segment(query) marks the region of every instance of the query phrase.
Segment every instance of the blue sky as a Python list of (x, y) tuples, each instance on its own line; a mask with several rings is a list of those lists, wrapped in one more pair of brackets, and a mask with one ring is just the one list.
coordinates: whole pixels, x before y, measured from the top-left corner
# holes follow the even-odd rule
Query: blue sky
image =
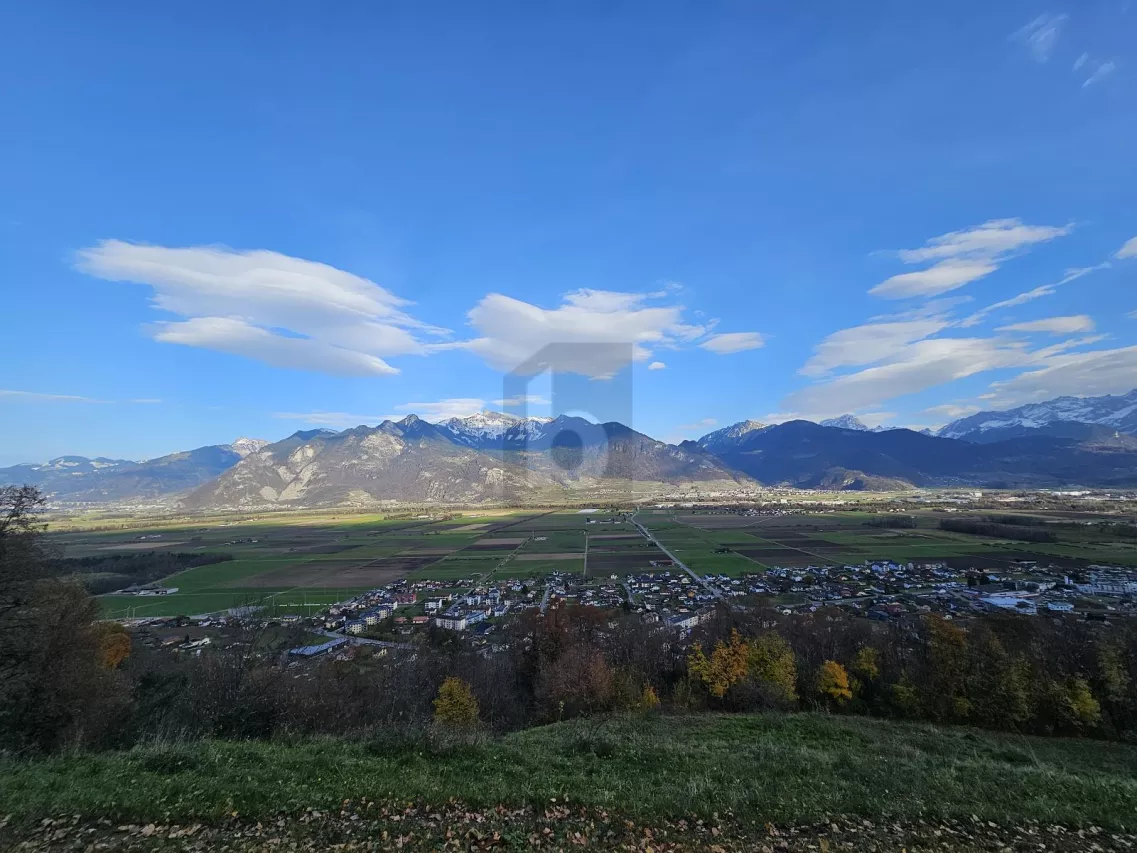
[[(868, 423), (933, 426), (974, 410), (1069, 394), (1122, 393), (1137, 385), (1137, 130), (1137, 7), (1128, 2), (760, 3), (57, 3), (7, 4), (0, 14), (0, 281), (5, 289), (0, 331), (8, 367), (0, 384), (0, 465), (69, 453), (141, 458), (247, 435), (275, 439), (310, 425), (344, 427), (410, 411), (433, 417), (500, 405), (504, 372), (549, 343), (571, 343), (554, 366), (602, 387), (631, 387), (634, 427), (673, 441), (739, 420), (860, 413)], [(537, 379), (532, 396), (549, 399), (549, 383)]]

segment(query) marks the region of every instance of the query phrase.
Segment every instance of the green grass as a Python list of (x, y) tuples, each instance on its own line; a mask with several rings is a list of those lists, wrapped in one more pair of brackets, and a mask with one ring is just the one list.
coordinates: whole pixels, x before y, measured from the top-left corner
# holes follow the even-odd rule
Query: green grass
[(442, 748), (418, 741), (307, 739), (290, 743), (210, 742), (140, 747), (127, 752), (64, 756), (38, 761), (0, 765), (0, 812), (28, 822), (60, 814), (124, 821), (217, 819), (233, 811), (254, 820), (307, 809), (336, 809), (346, 798), (442, 804), (455, 796), (475, 807), (547, 804), (551, 799), (615, 811), (641, 820), (731, 812), (741, 821), (805, 822), (840, 814), (878, 818), (970, 817), (1009, 823), (1029, 819), (1123, 829), (1137, 825), (1137, 748), (1110, 743), (1028, 738), (951, 728), (822, 715), (706, 715), (580, 721), (533, 729), (477, 745)]

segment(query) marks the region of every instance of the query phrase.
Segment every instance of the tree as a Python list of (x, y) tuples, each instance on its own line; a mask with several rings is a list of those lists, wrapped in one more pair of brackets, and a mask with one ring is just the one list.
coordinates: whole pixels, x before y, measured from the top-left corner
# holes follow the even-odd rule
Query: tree
[(1066, 686), (1065, 695), (1065, 706), (1067, 710), (1069, 722), (1078, 730), (1096, 727), (1101, 722), (1100, 704), (1094, 696), (1087, 681), (1080, 677), (1073, 677)]
[(36, 489), (28, 486), (0, 488), (0, 748), (24, 751), (50, 751), (69, 743), (94, 741), (115, 716), (106, 712), (117, 696), (115, 679), (101, 664), (97, 605), (81, 585), (55, 576), (43, 537), (42, 509), (45, 501)]
[(476, 728), (479, 722), (479, 714), (478, 703), (468, 683), (459, 678), (452, 676), (444, 680), (433, 703), (434, 707), (434, 721), (447, 728), (456, 729), (469, 729)]
[(875, 682), (880, 676), (880, 659), (879, 652), (871, 646), (862, 646), (856, 653), (850, 663), (849, 670), (852, 675), (864, 682)]
[(966, 695), (966, 683), (968, 648), (967, 637), (964, 630), (939, 616), (931, 615), (924, 621), (927, 634), (927, 668), (925, 680), (921, 685), (924, 690), (925, 704), (932, 719), (937, 721), (962, 720), (970, 714), (970, 704)]
[(546, 717), (559, 719), (591, 714), (612, 709), (616, 699), (616, 681), (612, 669), (598, 649), (581, 644), (574, 644), (555, 660), (545, 666), (538, 677), (537, 696), (545, 708)]
[(721, 699), (731, 687), (745, 679), (748, 673), (749, 647), (736, 630), (732, 629), (729, 643), (717, 642), (710, 658), (705, 655), (700, 644), (696, 644), (688, 658), (688, 669), (691, 675), (699, 679), (713, 696)]
[(788, 643), (778, 634), (771, 632), (763, 635), (750, 643), (747, 659), (747, 664), (750, 677), (771, 693), (775, 699), (785, 703), (797, 702), (797, 669), (794, 654)]
[(130, 655), (132, 648), (131, 636), (120, 623), (107, 623), (102, 626), (99, 639), (100, 660), (105, 669), (117, 669)]
[(848, 674), (844, 667), (836, 661), (827, 660), (822, 665), (818, 673), (816, 684), (816, 690), (824, 699), (837, 705), (841, 705), (851, 699), (853, 694), (850, 688)]
[(643, 689), (638, 705), (638, 710), (647, 713), (653, 712), (658, 710), (660, 706), (660, 701), (657, 693), (652, 685), (646, 684)]

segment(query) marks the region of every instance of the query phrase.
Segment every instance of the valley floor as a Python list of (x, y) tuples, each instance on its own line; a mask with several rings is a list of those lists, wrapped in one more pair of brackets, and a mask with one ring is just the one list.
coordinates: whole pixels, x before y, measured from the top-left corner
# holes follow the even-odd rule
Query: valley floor
[(153, 745), (124, 752), (66, 756), (0, 766), (0, 847), (33, 850), (99, 849), (180, 850), (356, 849), (525, 848), (824, 850), (1060, 850), (1131, 849), (1137, 841), (1137, 748), (1113, 743), (1020, 737), (963, 729), (824, 715), (702, 715), (680, 717), (591, 719), (543, 727), (473, 744), (375, 737), (369, 740), (299, 739), (289, 743), (217, 742)]

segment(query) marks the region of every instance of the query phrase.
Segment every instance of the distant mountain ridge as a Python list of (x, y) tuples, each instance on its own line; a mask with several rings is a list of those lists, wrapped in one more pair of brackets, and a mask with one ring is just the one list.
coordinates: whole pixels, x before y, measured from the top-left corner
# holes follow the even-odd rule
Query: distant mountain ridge
[[(575, 417), (539, 418), (488, 412), (430, 423), (414, 415), (341, 431), (321, 429), (301, 430), (276, 443), (246, 438), (144, 461), (66, 456), (45, 463), (0, 469), (0, 483), (39, 485), (55, 502), (182, 503), (188, 509), (307, 507), (397, 501), (473, 502), (553, 499), (595, 488), (600, 495), (623, 483), (726, 491), (760, 485), (847, 490), (884, 490), (923, 486), (1046, 488), (1066, 486), (1137, 486), (1137, 437), (1127, 431), (1137, 427), (1137, 391), (1120, 396), (1060, 399), (1004, 412), (981, 413), (948, 425), (938, 435), (898, 428), (870, 429), (852, 415), (817, 423), (800, 420), (773, 425), (747, 420), (712, 431), (698, 439), (671, 446), (617, 422), (597, 424)], [(1070, 420), (1074, 416), (1097, 420), (1093, 423)]]
[[(1106, 435), (1110, 430), (1137, 436), (1137, 389), (1123, 395), (1108, 395), (1096, 397), (1078, 397), (1066, 396), (1043, 402), (1029, 404), (1005, 411), (983, 411), (949, 423), (937, 431), (937, 436), (985, 442), (1030, 435), (1052, 435), (1058, 437), (1084, 438)], [(1098, 431), (1083, 429), (1079, 427), (1100, 427)]]
[(156, 501), (192, 489), (216, 477), (246, 456), (267, 444), (265, 440), (241, 438), (231, 444), (207, 446), (142, 461), (64, 456), (39, 464), (23, 464), (0, 469), (0, 484), (35, 485), (60, 502)]
[(1130, 436), (1095, 436), (1088, 439), (1044, 436), (1023, 437), (984, 444), (933, 436), (907, 429), (865, 431), (823, 426), (809, 421), (798, 420), (759, 429), (736, 429), (734, 440), (717, 440), (716, 455), (731, 468), (746, 473), (763, 484), (783, 484), (806, 488), (898, 488), (907, 485), (927, 486), (1050, 487), (1070, 484), (1124, 486), (1137, 485), (1137, 438)]

